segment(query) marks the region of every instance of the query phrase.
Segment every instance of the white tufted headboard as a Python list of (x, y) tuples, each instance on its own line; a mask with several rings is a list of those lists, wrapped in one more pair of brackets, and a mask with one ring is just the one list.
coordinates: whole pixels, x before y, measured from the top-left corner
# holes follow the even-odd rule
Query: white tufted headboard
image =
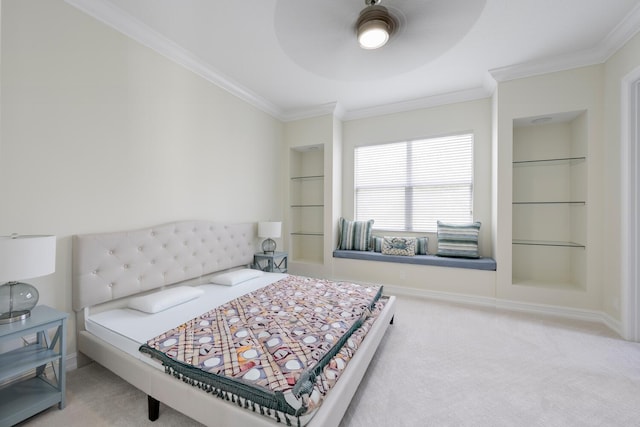
[(140, 230), (106, 233), (77, 235), (73, 236), (73, 264), (72, 268), (73, 310), (79, 311), (87, 307), (156, 288), (195, 278), (229, 268), (251, 264), (255, 250), (255, 223), (228, 224), (205, 221), (181, 221)]

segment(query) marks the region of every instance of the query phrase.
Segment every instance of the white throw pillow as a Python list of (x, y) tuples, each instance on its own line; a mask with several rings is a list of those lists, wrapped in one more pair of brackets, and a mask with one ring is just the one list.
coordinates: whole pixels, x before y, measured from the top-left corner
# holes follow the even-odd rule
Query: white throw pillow
[(220, 274), (214, 276), (210, 278), (211, 283), (216, 284), (228, 286), (232, 286), (260, 276), (264, 274), (264, 272), (260, 270), (250, 269), (242, 269)]
[(148, 313), (156, 313), (199, 297), (204, 294), (204, 290), (188, 286), (182, 286), (173, 288), (150, 294), (133, 298), (129, 300), (128, 307), (140, 311)]

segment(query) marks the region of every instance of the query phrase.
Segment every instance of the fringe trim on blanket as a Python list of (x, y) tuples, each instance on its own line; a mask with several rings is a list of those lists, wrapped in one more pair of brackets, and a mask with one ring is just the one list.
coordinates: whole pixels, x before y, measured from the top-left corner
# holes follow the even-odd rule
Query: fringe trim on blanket
[(381, 285), (378, 292), (359, 318), (350, 328), (318, 362), (313, 367), (302, 373), (292, 390), (293, 395), (298, 398), (305, 394), (309, 395), (312, 391), (318, 375), (322, 372), (324, 368), (331, 360), (342, 348), (355, 331), (360, 328), (365, 321), (370, 316), (375, 305), (382, 295), (383, 289)]
[[(172, 375), (186, 383), (204, 390), (222, 399), (236, 403), (240, 406), (255, 412), (259, 410), (262, 415), (266, 414), (270, 416), (273, 409), (277, 421), (280, 422), (280, 412), (288, 426), (292, 424), (287, 415), (298, 417), (306, 412), (307, 408), (303, 406), (297, 410), (288, 404), (282, 392), (272, 392), (254, 387), (235, 379), (203, 371), (198, 368), (178, 362), (164, 354), (144, 344), (138, 350), (161, 361), (165, 368), (165, 373)], [(298, 418), (298, 427), (301, 423)]]
[[(228, 401), (242, 408), (255, 412), (259, 411), (261, 415), (266, 415), (271, 416), (273, 410), (273, 416), (278, 423), (285, 422), (287, 426), (293, 426), (291, 419), (287, 413), (283, 411), (279, 411), (268, 406), (257, 403), (250, 399), (220, 388), (214, 386), (201, 381), (196, 380), (180, 373), (173, 367), (165, 365), (165, 373), (169, 374), (192, 386), (197, 387), (208, 393), (220, 399)], [(295, 415), (297, 422), (297, 427), (301, 427), (299, 415)]]

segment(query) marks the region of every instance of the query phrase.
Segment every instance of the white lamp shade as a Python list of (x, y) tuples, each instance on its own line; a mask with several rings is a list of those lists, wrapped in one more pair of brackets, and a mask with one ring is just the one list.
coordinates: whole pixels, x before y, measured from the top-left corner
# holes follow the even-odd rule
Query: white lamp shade
[(43, 235), (15, 235), (13, 236), (0, 236), (0, 284), (9, 281), (18, 281), (42, 276), (50, 274), (55, 271), (56, 250), (56, 237)]
[(281, 236), (281, 222), (258, 222), (258, 237), (271, 238), (277, 238)]

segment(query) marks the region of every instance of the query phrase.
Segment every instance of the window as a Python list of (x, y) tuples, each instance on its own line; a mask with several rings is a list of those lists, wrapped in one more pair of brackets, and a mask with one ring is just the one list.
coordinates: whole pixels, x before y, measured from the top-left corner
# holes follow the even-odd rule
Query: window
[(437, 220), (453, 223), (464, 223), (473, 221), (472, 206), (473, 184), (473, 134), (464, 134), (452, 136), (357, 147), (355, 151), (355, 216), (357, 220), (375, 219), (374, 228), (395, 231), (435, 232), (437, 228)]

